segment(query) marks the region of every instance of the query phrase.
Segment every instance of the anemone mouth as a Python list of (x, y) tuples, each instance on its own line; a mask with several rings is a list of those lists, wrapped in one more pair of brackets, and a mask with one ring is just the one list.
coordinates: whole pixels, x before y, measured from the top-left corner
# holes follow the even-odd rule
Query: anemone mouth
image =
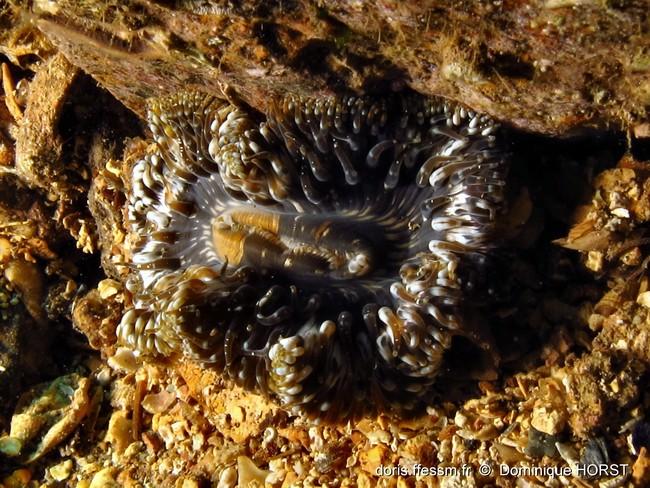
[(132, 249), (134, 306), (122, 319), (118, 332), (120, 339), (146, 355), (180, 353), (217, 366), (248, 387), (256, 388), (299, 410), (330, 417), (348, 414), (372, 398), (383, 404), (412, 407), (425, 397), (441, 366), (442, 358), (455, 336), (472, 337), (464, 330), (463, 307), (471, 306), (466, 298), (468, 267), (480, 273), (482, 257), (497, 242), (496, 223), (503, 206), (507, 160), (495, 141), (496, 126), (489, 118), (440, 100), (415, 96), (302, 98), (290, 96), (278, 101), (263, 120), (212, 96), (192, 93), (152, 102), (149, 118), (156, 149), (134, 165), (127, 213), (137, 245)]

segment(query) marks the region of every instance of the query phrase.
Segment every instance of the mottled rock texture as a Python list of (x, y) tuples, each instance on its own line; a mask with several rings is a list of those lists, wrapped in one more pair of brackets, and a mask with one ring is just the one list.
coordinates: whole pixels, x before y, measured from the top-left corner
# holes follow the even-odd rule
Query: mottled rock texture
[(564, 134), (584, 126), (620, 126), (644, 134), (648, 128), (643, 123), (650, 101), (650, 55), (648, 51), (648, 3), (643, 0), (620, 1), (560, 0), (510, 0), (483, 2), (431, 0), (425, 1), (370, 0), (321, 2), (305, 0), (232, 2), (228, 1), (70, 0), (58, 2), (34, 1), (31, 20), (70, 61), (92, 75), (126, 105), (142, 115), (146, 98), (194, 88), (217, 92), (225, 87), (253, 106), (264, 109), (269, 94), (281, 92), (384, 91), (408, 86), (421, 93), (446, 96), (523, 129), (549, 134)]

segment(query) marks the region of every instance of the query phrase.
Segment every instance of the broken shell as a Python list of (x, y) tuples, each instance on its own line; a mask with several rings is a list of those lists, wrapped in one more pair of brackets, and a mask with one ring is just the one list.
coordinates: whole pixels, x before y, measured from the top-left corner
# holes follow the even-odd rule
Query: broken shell
[(252, 483), (257, 483), (261, 486), (264, 486), (265, 480), (270, 471), (263, 470), (256, 466), (254, 462), (248, 456), (239, 456), (237, 459), (238, 481), (238, 486), (251, 486)]
[(554, 408), (548, 405), (535, 407), (532, 414), (531, 425), (539, 431), (549, 435), (554, 435), (558, 434), (564, 430), (568, 417), (566, 411), (562, 411)]
[(641, 293), (637, 296), (637, 300), (636, 300), (638, 304), (643, 306), (647, 308), (650, 308), (650, 291), (646, 291), (642, 293)]
[(556, 444), (560, 440), (554, 435), (549, 435), (539, 431), (532, 426), (529, 431), (528, 442), (525, 449), (526, 454), (532, 457), (541, 457), (545, 456), (554, 457), (558, 454)]
[(115, 280), (111, 279), (105, 279), (98, 283), (98, 290), (101, 298), (106, 299), (117, 294), (122, 288), (121, 284)]
[(26, 462), (31, 462), (39, 458), (58, 444), (75, 430), (87, 413), (90, 405), (89, 389), (91, 380), (73, 374), (58, 378), (50, 383), (40, 385), (35, 387), (21, 397), (16, 408), (17, 413), (12, 417), (9, 437), (19, 440), (23, 446), (31, 445), (40, 437), (34, 449), (27, 457)]
[(137, 370), (139, 366), (139, 362), (133, 351), (131, 349), (124, 347), (119, 347), (113, 356), (109, 357), (107, 362), (110, 367), (115, 370), (121, 370), (127, 372), (133, 372)]
[(0, 439), (0, 453), (4, 455), (10, 457), (14, 457), (19, 455), (22, 449), (22, 444), (21, 440), (13, 437), (5, 436)]
[(142, 401), (142, 407), (148, 412), (152, 414), (161, 413), (165, 412), (173, 403), (176, 399), (176, 395), (165, 390), (155, 394), (153, 393), (147, 394)]
[(98, 472), (94, 475), (92, 480), (88, 488), (120, 488), (121, 485), (115, 481), (113, 474), (116, 468), (111, 467), (107, 467)]
[(650, 457), (646, 448), (644, 446), (640, 451), (640, 452), (632, 468), (632, 476), (637, 486), (647, 486), (648, 483), (650, 483)]
[(29, 313), (38, 323), (43, 324), (46, 320), (46, 316), (43, 307), (44, 290), (43, 277), (42, 273), (36, 265), (23, 260), (14, 260), (7, 265), (4, 273), (6, 278), (19, 292), (22, 300)]
[(230, 466), (223, 470), (220, 476), (218, 481), (217, 488), (234, 488), (237, 483), (237, 471), (234, 466)]
[(105, 441), (111, 444), (116, 452), (123, 453), (133, 440), (132, 433), (132, 422), (128, 419), (126, 411), (118, 410), (111, 415), (107, 432), (106, 431)]
[(53, 466), (49, 470), (50, 475), (55, 481), (59, 482), (63, 481), (69, 477), (72, 471), (73, 466), (73, 462), (71, 459), (67, 459), (62, 462)]

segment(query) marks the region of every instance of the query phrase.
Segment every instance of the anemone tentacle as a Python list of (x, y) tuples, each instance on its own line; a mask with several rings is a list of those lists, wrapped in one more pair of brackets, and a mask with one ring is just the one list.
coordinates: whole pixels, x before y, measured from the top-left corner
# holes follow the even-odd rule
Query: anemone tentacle
[(127, 213), (134, 244), (132, 249), (134, 305), (123, 317), (117, 332), (121, 341), (145, 355), (181, 354), (217, 367), (244, 385), (260, 391), (297, 410), (326, 417), (350, 414), (370, 398), (391, 406), (412, 407), (425, 398), (440, 371), (454, 336), (468, 336), (466, 316), (469, 268), (480, 268), (485, 253), (498, 244), (497, 221), (504, 210), (507, 157), (497, 144), (498, 127), (490, 118), (443, 100), (412, 95), (304, 97), (288, 96), (275, 103), (264, 117), (205, 94), (187, 93), (151, 102), (148, 118), (154, 141), (153, 150), (133, 166)]

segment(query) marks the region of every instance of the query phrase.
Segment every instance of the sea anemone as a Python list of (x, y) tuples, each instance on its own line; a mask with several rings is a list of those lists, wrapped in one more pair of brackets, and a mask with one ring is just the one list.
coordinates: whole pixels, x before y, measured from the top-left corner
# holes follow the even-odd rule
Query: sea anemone
[(117, 331), (121, 342), (144, 355), (185, 356), (213, 366), (246, 387), (260, 391), (296, 411), (327, 418), (350, 415), (366, 405), (411, 408), (421, 404), (445, 365), (445, 358), (458, 336), (481, 350), (489, 349), (489, 341), (476, 332), (472, 291), (483, 278), (486, 255), (498, 243), (497, 222), (504, 209), (507, 157), (497, 144), (497, 125), (488, 117), (440, 99), (401, 93), (382, 97), (362, 96), (285, 97), (275, 102), (265, 115), (206, 94), (187, 93), (151, 102), (148, 118), (154, 140), (153, 149), (133, 166), (128, 201), (128, 219), (133, 238), (130, 289), (135, 297), (133, 307), (125, 313)]

